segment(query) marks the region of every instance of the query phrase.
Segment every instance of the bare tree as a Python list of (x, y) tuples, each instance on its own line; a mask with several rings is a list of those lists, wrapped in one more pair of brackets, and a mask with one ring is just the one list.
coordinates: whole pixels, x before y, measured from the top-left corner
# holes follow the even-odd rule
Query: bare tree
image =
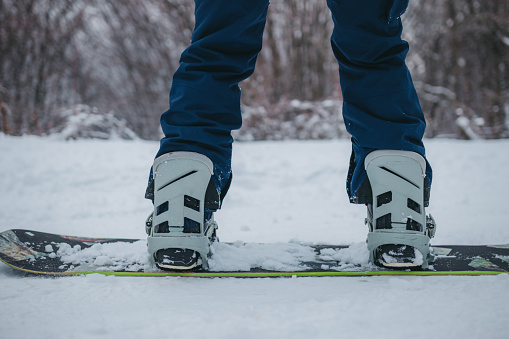
[(319, 100), (331, 97), (339, 97), (339, 83), (338, 68), (330, 46), (330, 38), (333, 26), (331, 17), (325, 1), (321, 0), (292, 1), (282, 0), (273, 0), (270, 5), (264, 37), (263, 48), (257, 63), (257, 69), (252, 78), (248, 79), (243, 85), (246, 89), (244, 103), (255, 106), (262, 105), (269, 105), (293, 99), (308, 100)]
[(69, 76), (66, 72), (71, 62), (69, 54), (75, 34), (83, 27), (82, 12), (83, 6), (79, 1), (65, 0), (58, 1), (40, 0), (2, 0), (0, 4), (0, 85), (5, 89), (0, 93), (3, 102), (8, 103), (13, 113), (12, 134), (29, 133), (42, 134), (51, 123), (51, 115), (55, 108), (69, 101), (68, 92), (64, 96), (60, 96), (57, 89), (68, 86)]
[(168, 94), (172, 75), (178, 66), (179, 55), (185, 47), (185, 41), (189, 41), (192, 30), (192, 7), (183, 5), (184, 1), (156, 1), (126, 0), (120, 1), (97, 2), (94, 8), (94, 19), (96, 23), (94, 35), (98, 48), (98, 55), (94, 63), (93, 76), (96, 82), (99, 78), (105, 89), (99, 90), (92, 88), (88, 101), (105, 109), (115, 111), (118, 116), (127, 120), (129, 124), (141, 137), (155, 139), (159, 137), (157, 118), (168, 106)]
[[(98, 107), (98, 112), (113, 112), (142, 138), (157, 139), (160, 135), (158, 118), (167, 108), (172, 75), (178, 67), (180, 54), (189, 44), (194, 24), (194, 4), (192, 0), (124, 0), (120, 1), (84, 0), (0, 0), (0, 131), (9, 134), (46, 134), (58, 125), (61, 108), (69, 105), (84, 104)], [(405, 20), (405, 37), (412, 43), (408, 63), (414, 78), (428, 122), (427, 136), (437, 136), (497, 138), (509, 136), (506, 117), (509, 105), (509, 2), (494, 0), (429, 0), (411, 2)], [(254, 76), (242, 83), (244, 104), (251, 107), (246, 117), (253, 136), (264, 136), (266, 132), (255, 132), (257, 126), (277, 125), (277, 119), (285, 120), (286, 131), (290, 131), (293, 120), (297, 130), (303, 127), (302, 117), (334, 121), (334, 117), (325, 117), (322, 107), (338, 107), (317, 104), (314, 112), (311, 104), (295, 105), (291, 100), (314, 102), (329, 98), (340, 99), (338, 68), (330, 47), (332, 21), (325, 0), (271, 0), (262, 49)], [(291, 135), (306, 135), (302, 133), (287, 132)], [(319, 135), (334, 135), (328, 132)]]
[(428, 136), (434, 136), (443, 134), (468, 138), (474, 137), (497, 138), (508, 136), (505, 118), (509, 104), (509, 89), (508, 85), (509, 71), (509, 3), (505, 1), (489, 0), (478, 1), (474, 0), (431, 0), (423, 2), (414, 2), (410, 12), (411, 28), (411, 36), (414, 48), (413, 56), (421, 59), (420, 70), (415, 73), (423, 107), (428, 116)]

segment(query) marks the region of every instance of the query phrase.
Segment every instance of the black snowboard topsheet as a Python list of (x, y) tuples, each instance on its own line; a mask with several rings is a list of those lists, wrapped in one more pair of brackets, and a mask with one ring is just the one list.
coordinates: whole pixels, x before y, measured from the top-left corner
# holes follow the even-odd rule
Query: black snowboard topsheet
[(159, 270), (154, 267), (147, 269), (143, 267), (127, 270), (109, 266), (107, 260), (96, 266), (63, 263), (61, 259), (52, 249), (63, 244), (71, 248), (86, 249), (96, 244), (123, 243), (134, 243), (143, 239), (101, 238), (80, 237), (52, 234), (30, 230), (14, 229), (0, 233), (0, 260), (14, 268), (28, 273), (58, 275), (76, 275), (97, 273), (109, 275), (154, 276), (187, 276), (210, 277), (263, 277), (286, 276), (338, 276), (399, 275), (475, 275), (509, 273), (509, 245), (478, 245), (474, 246), (452, 245), (434, 245), (433, 250), (437, 260), (426, 270), (397, 270), (383, 269), (372, 265), (352, 267), (343, 270), (338, 268), (340, 263), (331, 259), (325, 260), (319, 255), (321, 251), (329, 249), (336, 250), (347, 248), (349, 246), (333, 245), (315, 245), (309, 246), (316, 251), (316, 260), (301, 262), (305, 269), (291, 272), (253, 268), (249, 271), (217, 272), (201, 270), (190, 272), (168, 272)]

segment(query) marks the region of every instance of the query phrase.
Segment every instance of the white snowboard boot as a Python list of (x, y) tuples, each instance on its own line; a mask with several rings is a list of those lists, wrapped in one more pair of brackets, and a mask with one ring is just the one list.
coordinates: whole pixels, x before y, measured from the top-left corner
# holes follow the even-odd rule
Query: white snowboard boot
[(365, 166), (372, 190), (372, 203), (368, 205), (368, 215), (366, 219), (369, 229), (367, 243), (370, 254), (370, 262), (380, 266), (395, 268), (427, 268), (434, 259), (430, 247), (430, 240), (435, 234), (435, 224), (433, 218), (425, 215), (424, 193), (426, 161), (418, 153), (406, 151), (379, 150), (371, 153), (365, 158)]
[(211, 178), (213, 174), (213, 164), (206, 156), (191, 152), (173, 152), (161, 156), (156, 159), (153, 166), (153, 194), (154, 210), (152, 215), (147, 219), (146, 228), (148, 235), (148, 250), (151, 259), (159, 268), (169, 270), (188, 270), (200, 267), (207, 269), (211, 242), (215, 240), (217, 225), (213, 220), (212, 211), (219, 208), (219, 194)]

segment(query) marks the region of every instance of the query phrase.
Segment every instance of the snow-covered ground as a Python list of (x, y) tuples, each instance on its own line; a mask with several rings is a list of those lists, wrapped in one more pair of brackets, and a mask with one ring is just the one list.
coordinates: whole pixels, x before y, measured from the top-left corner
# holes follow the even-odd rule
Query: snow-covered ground
[[(311, 338), (506, 338), (509, 315), (509, 275), (478, 277), (368, 277), (232, 279), (106, 277), (97, 275), (59, 278), (22, 277), (1, 263), (0, 268), (0, 338)], [(65, 142), (50, 138), (0, 136), (0, 232), (12, 228), (27, 228), (48, 232), (87, 236), (144, 238), (144, 221), (152, 205), (143, 198), (148, 171), (159, 143), (140, 141), (85, 141)], [(222, 209), (216, 216), (222, 241), (331, 243), (354, 244), (364, 242), (366, 229), (363, 224), (365, 207), (349, 205), (344, 188), (350, 149), (348, 140), (334, 141), (236, 143), (234, 149), (234, 183)], [(435, 170), (430, 211), (438, 222), (438, 229), (434, 244), (492, 244), (509, 243), (509, 211), (507, 207), (509, 155), (509, 141), (477, 141), (427, 140), (428, 156)]]

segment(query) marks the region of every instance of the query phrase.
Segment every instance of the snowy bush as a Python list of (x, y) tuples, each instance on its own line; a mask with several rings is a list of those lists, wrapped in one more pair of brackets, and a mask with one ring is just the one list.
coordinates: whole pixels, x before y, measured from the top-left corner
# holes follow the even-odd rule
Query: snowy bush
[(235, 139), (240, 141), (263, 140), (317, 139), (331, 139), (348, 137), (341, 112), (341, 102), (338, 100), (327, 100), (314, 102), (306, 101), (293, 100), (291, 101), (285, 101), (269, 107), (243, 107), (243, 125), (240, 130), (233, 133)]
[(99, 113), (97, 108), (84, 105), (76, 105), (61, 110), (58, 115), (60, 119), (57, 119), (54, 127), (50, 132), (58, 137), (66, 140), (87, 139), (123, 139), (132, 140), (138, 138), (134, 132), (126, 126), (126, 122), (115, 117), (112, 112), (104, 113)]

